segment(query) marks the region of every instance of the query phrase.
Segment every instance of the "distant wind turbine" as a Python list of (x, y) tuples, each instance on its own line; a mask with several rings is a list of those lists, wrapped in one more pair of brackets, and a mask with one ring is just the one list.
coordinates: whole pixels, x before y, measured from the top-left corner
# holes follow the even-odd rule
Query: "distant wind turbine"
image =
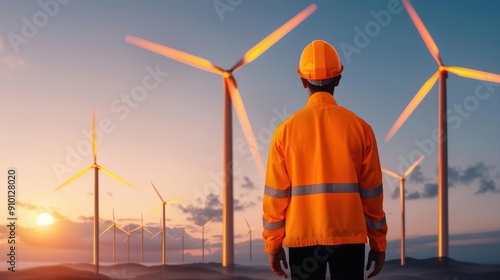
[(252, 262), (252, 231), (258, 228), (256, 227), (252, 227), (254, 228), (250, 227), (250, 226), (246, 218), (245, 217), (245, 221), (248, 227), (248, 233), (247, 233), (249, 236), (249, 250), (250, 258), (250, 262)]
[(419, 163), (424, 159), (425, 155), (423, 155), (412, 164), (403, 174), (404, 175), (399, 175), (392, 171), (382, 168), (383, 172), (391, 176), (400, 180), (400, 201), (401, 221), (401, 225), (400, 232), (401, 236), (400, 245), (401, 267), (405, 265), (405, 192), (404, 187), (405, 177), (410, 174)]
[(113, 235), (112, 254), (112, 262), (115, 263), (116, 249), (116, 228), (117, 228), (123, 232), (127, 235), (128, 235), (128, 232), (126, 231), (121, 227), (115, 223), (115, 219), (114, 208), (113, 211), (113, 223), (100, 234), (101, 235), (103, 234), (112, 228), (113, 228)]
[(212, 73), (219, 74), (223, 77), (224, 91), (224, 153), (223, 166), (224, 182), (223, 211), (223, 236), (222, 267), (231, 268), (234, 266), (234, 245), (233, 206), (234, 202), (233, 198), (232, 141), (232, 121), (231, 100), (233, 103), (241, 126), (258, 171), (262, 178), (266, 171), (244, 106), (235, 81), (233, 74), (236, 70), (255, 59), (287, 34), (316, 10), (317, 6), (313, 3), (298, 14), (258, 43), (252, 48), (229, 70), (225, 70), (204, 59), (181, 51), (130, 35), (126, 36), (125, 40), (129, 43), (186, 64)]
[(147, 229), (147, 228), (143, 226), (143, 215), (141, 212), (141, 224), (140, 226), (135, 228), (130, 231), (131, 232), (141, 229), (141, 263), (145, 262), (144, 261), (144, 231), (148, 232), (149, 234), (153, 235), (153, 233)]
[(185, 228), (183, 228), (182, 239), (182, 261), (184, 264), (184, 248), (185, 232)]
[(425, 43), (431, 54), (438, 64), (438, 70), (426, 81), (407, 106), (391, 128), (385, 138), (385, 142), (389, 141), (421, 102), (436, 82), (438, 78), (440, 79), (439, 98), (438, 128), (439, 132), (438, 139), (439, 146), (438, 147), (438, 258), (449, 257), (448, 206), (448, 152), (447, 113), (447, 108), (446, 85), (447, 73), (450, 72), (463, 77), (491, 82), (500, 83), (500, 75), (461, 67), (447, 66), (442, 63), (437, 46), (420, 18), (408, 0), (402, 0), (403, 3), (410, 17)]
[(127, 225), (126, 230), (127, 235), (125, 239), (124, 238), (124, 242), (127, 241), (128, 241), (127, 247), (128, 251), (128, 254), (127, 263), (130, 263), (130, 247), (131, 231), (129, 229), (129, 225)]
[(163, 212), (162, 213), (162, 226), (163, 232), (161, 241), (162, 243), (162, 250), (161, 248), (162, 254), (162, 265), (166, 265), (166, 231), (165, 226), (166, 220), (165, 205), (169, 203), (171, 203), (175, 201), (181, 200), (183, 199), (180, 199), (164, 200), (159, 192), (154, 185), (152, 181), (151, 183), (154, 189), (161, 201), (161, 202), (153, 212), (150, 216), (149, 218), (153, 217), (156, 212), (162, 207)]
[(214, 217), (211, 219), (203, 225), (197, 225), (200, 226), (202, 229), (202, 261), (204, 261), (204, 243), (205, 245), (204, 239), (205, 241), (204, 236), (204, 232), (206, 225), (207, 227), (209, 223), (213, 221), (212, 220), (216, 217)]
[(92, 113), (92, 138), (93, 160), (93, 164), (89, 167), (83, 170), (72, 177), (53, 190), (57, 191), (86, 173), (92, 169), (94, 169), (94, 226), (93, 259), (94, 271), (96, 275), (99, 275), (99, 175), (99, 169), (111, 177), (128, 186), (134, 189), (138, 189), (136, 187), (99, 165), (98, 165), (96, 160), (97, 156), (96, 129), (95, 112), (94, 110)]

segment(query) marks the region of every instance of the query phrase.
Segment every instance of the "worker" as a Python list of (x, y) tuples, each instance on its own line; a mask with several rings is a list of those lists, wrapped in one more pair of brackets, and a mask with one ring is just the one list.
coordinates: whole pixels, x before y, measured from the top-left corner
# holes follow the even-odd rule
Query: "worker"
[(269, 260), (272, 272), (284, 278), (289, 277), (283, 268), (288, 269), (287, 259), (283, 246), (288, 247), (290, 268), (292, 279), (325, 279), (328, 263), (331, 279), (364, 279), (365, 267), (365, 244), (369, 241), (370, 248), (366, 268), (368, 272), (373, 262), (374, 268), (367, 278), (375, 276), (382, 270), (385, 260), (387, 226), (383, 205), (383, 194), (382, 177), (377, 145), (372, 128), (362, 119), (349, 110), (337, 105), (333, 92), (339, 84), (343, 67), (338, 54), (332, 45), (322, 40), (315, 40), (304, 48), (297, 71), (309, 95), (306, 107), (293, 114), (276, 128), (270, 144), (263, 201), (263, 227), (264, 251), (269, 254)]

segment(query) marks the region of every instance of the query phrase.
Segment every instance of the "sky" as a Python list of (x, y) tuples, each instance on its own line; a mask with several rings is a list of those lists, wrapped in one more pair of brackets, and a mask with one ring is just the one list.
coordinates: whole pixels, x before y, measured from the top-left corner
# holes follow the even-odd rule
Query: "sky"
[[(390, 142), (383, 139), (394, 122), (424, 82), (437, 70), (437, 66), (401, 3), (395, 0), (277, 1), (220, 0), (208, 1), (99, 1), (0, 1), (0, 117), (3, 121), (0, 140), (1, 178), (4, 190), (0, 191), (0, 220), (7, 225), (7, 173), (11, 168), (16, 170), (16, 239), (20, 260), (35, 262), (92, 261), (93, 174), (88, 173), (58, 191), (52, 191), (61, 183), (92, 164), (90, 137), (92, 111), (97, 112), (97, 163), (136, 186), (134, 190), (102, 173), (100, 177), (100, 226), (103, 230), (112, 223), (113, 209), (117, 224), (131, 228), (140, 225), (140, 216), (144, 214), (144, 224), (154, 232), (159, 230), (160, 212), (149, 218), (160, 201), (151, 185), (152, 181), (165, 199), (184, 198), (167, 206), (167, 232), (176, 238), (186, 232), (187, 261), (201, 261), (201, 225), (215, 217), (205, 230), (207, 261), (221, 262), (222, 218), (223, 85), (221, 77), (156, 54), (125, 42), (125, 35), (133, 35), (202, 57), (228, 70), (254, 45), (312, 3), (317, 3), (317, 10), (263, 54), (234, 73), (262, 158), (266, 163), (269, 143), (275, 127), (308, 101), (296, 72), (302, 48), (315, 39), (325, 39), (337, 49), (344, 66), (341, 83), (334, 94), (338, 104), (351, 110), (371, 125), (377, 138), (382, 167), (402, 173), (423, 153), (426, 157), (406, 180), (406, 211), (407, 257), (437, 257), (437, 142), (435, 138), (438, 104), (438, 85), (434, 87)], [(449, 204), (450, 258), (499, 264), (500, 258), (491, 248), (500, 248), (500, 179), (500, 85), (449, 75), (447, 80), (449, 131)], [(413, 0), (412, 4), (437, 44), (444, 63), (500, 74), (500, 2), (494, 0), (474, 1), (433, 1)], [(264, 184), (247, 147), (241, 128), (233, 114), (235, 225), (236, 263), (246, 263), (248, 256), (248, 230), (245, 219), (256, 229), (252, 233), (255, 263), (266, 263), (262, 240), (262, 199)], [(388, 259), (399, 258), (399, 182), (384, 174), (384, 203), (389, 229)], [(167, 239), (167, 262), (180, 262), (180, 239)], [(159, 262), (159, 239), (148, 240), (146, 246), (152, 253), (146, 257), (148, 262)], [(111, 233), (101, 237), (101, 261), (110, 261)], [(52, 226), (38, 227), (35, 221), (40, 212), (49, 212), (56, 220)], [(4, 227), (0, 232), (0, 251), (6, 251), (9, 234)], [(121, 234), (117, 247), (121, 261), (125, 261), (126, 246)], [(138, 241), (138, 234), (132, 238), (133, 260), (138, 261)]]

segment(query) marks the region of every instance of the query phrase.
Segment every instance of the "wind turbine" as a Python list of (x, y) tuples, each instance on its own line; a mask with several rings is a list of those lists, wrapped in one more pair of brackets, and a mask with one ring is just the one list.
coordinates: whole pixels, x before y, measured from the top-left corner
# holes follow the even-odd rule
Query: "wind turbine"
[(223, 188), (224, 192), (223, 201), (223, 239), (222, 262), (222, 267), (232, 268), (234, 265), (234, 238), (233, 199), (232, 140), (232, 121), (231, 100), (233, 103), (242, 129), (260, 175), (264, 178), (265, 170), (264, 165), (247, 115), (234, 78), (232, 73), (246, 64), (254, 60), (304, 20), (315, 11), (317, 6), (312, 4), (298, 14), (254, 46), (229, 70), (225, 70), (204, 59), (181, 51), (130, 35), (126, 36), (125, 40), (129, 43), (197, 68), (213, 73), (222, 75), (224, 88), (224, 142), (223, 171), (224, 177)]
[(182, 239), (182, 261), (184, 264), (184, 248), (185, 232), (185, 228), (183, 228)]
[(258, 228), (256, 227), (252, 227), (254, 228), (250, 227), (250, 226), (246, 218), (245, 219), (246, 223), (248, 227), (248, 229), (249, 229), (247, 234), (249, 235), (249, 243), (250, 251), (249, 249), (250, 258), (250, 262), (252, 262), (252, 231)]
[(125, 239), (124, 238), (124, 242), (128, 240), (128, 247), (127, 245), (128, 251), (128, 257), (127, 262), (130, 263), (130, 247), (131, 231), (129, 229), (129, 225), (127, 225), (127, 227), (126, 231), (127, 235)]
[(425, 155), (423, 155), (413, 163), (403, 174), (404, 175), (399, 175), (392, 171), (388, 170), (384, 168), (381, 168), (383, 172), (391, 176), (400, 180), (400, 200), (401, 222), (400, 232), (401, 236), (400, 245), (401, 267), (405, 265), (405, 192), (404, 187), (405, 177), (410, 174), (419, 163), (424, 159)]
[(201, 227), (202, 227), (202, 261), (204, 261), (204, 231), (205, 227), (216, 217), (214, 217), (211, 219), (203, 225), (197, 225)]
[(162, 226), (163, 233), (162, 236), (161, 242), (162, 250), (161, 248), (162, 254), (162, 265), (166, 265), (166, 237), (165, 222), (166, 218), (165, 211), (165, 205), (172, 202), (180, 200), (181, 199), (165, 200), (164, 200), (152, 182), (151, 183), (154, 189), (159, 197), (161, 201), (161, 202), (153, 212), (150, 216), (150, 218), (158, 211), (161, 206), (163, 207)]
[(113, 228), (113, 233), (112, 258), (112, 262), (115, 263), (116, 247), (116, 228), (117, 228), (123, 232), (128, 235), (128, 232), (115, 223), (115, 219), (114, 210), (113, 208), (113, 223), (100, 234), (101, 235), (108, 231), (109, 229)]
[(427, 80), (407, 106), (391, 128), (385, 138), (385, 142), (389, 141), (416, 108), (436, 82), (439, 77), (440, 80), (439, 97), (438, 129), (439, 131), (438, 144), (438, 258), (448, 257), (449, 253), (448, 209), (448, 169), (447, 120), (446, 115), (447, 111), (446, 84), (447, 73), (450, 72), (463, 77), (491, 82), (500, 83), (500, 75), (471, 69), (461, 67), (447, 66), (442, 63), (437, 46), (420, 18), (408, 0), (402, 0), (403, 4), (430, 52), (433, 57), (436, 61), (439, 67), (437, 71)]
[(143, 215), (141, 212), (141, 226), (135, 228), (130, 231), (131, 232), (141, 229), (141, 263), (145, 262), (144, 261), (144, 231), (148, 232), (149, 234), (153, 235), (153, 233), (147, 229), (147, 228), (143, 226)]
[(99, 169), (111, 177), (128, 186), (134, 189), (138, 189), (136, 187), (124, 180), (119, 177), (103, 167), (97, 164), (96, 158), (97, 158), (96, 128), (95, 113), (95, 109), (92, 113), (92, 138), (93, 160), (93, 164), (75, 175), (57, 187), (52, 191), (57, 191), (86, 173), (92, 169), (94, 169), (94, 231), (93, 254), (93, 261), (95, 274), (99, 276), (99, 175)]

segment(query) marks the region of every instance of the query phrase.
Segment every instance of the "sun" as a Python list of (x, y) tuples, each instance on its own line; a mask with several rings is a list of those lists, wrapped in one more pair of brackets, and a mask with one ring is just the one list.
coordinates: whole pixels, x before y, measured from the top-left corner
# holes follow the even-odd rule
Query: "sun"
[(38, 215), (36, 220), (36, 224), (41, 227), (43, 226), (47, 226), (53, 224), (54, 219), (53, 218), (49, 213), (43, 212)]

